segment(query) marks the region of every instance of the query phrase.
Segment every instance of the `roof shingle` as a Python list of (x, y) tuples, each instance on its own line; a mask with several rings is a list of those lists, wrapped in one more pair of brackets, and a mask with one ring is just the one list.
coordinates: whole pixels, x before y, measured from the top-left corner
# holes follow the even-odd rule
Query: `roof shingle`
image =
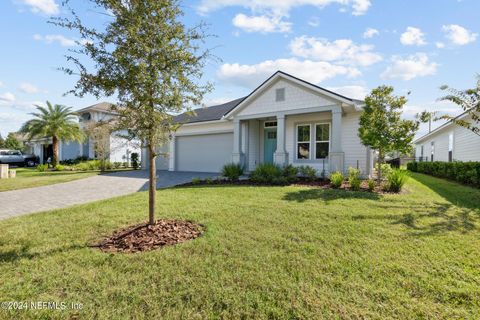
[(243, 97), (228, 102), (223, 104), (212, 106), (211, 107), (194, 109), (194, 114), (186, 112), (176, 116), (173, 118), (174, 122), (179, 123), (189, 123), (209, 121), (219, 120), (226, 114), (235, 108), (245, 97)]

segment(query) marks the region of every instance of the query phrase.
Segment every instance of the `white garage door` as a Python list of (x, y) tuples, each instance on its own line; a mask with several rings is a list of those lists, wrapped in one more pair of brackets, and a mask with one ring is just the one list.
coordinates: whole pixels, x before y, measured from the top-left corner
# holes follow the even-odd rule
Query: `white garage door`
[(215, 134), (177, 137), (176, 142), (176, 151), (175, 155), (176, 161), (176, 171), (182, 171), (211, 172), (220, 172), (224, 164), (231, 162), (231, 159), (233, 147), (233, 133), (224, 133), (222, 134)]

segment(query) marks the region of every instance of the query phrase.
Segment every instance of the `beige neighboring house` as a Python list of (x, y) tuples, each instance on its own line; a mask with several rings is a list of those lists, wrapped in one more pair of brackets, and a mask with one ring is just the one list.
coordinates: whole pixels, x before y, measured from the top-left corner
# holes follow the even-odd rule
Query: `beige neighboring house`
[[(364, 175), (370, 175), (373, 165), (372, 151), (362, 144), (358, 136), (359, 118), (364, 102), (346, 97), (280, 71), (278, 71), (245, 97), (223, 104), (195, 110), (197, 115), (191, 116), (184, 114), (175, 117), (175, 121), (184, 124), (171, 136), (170, 143), (158, 148), (169, 156), (157, 157), (157, 166), (158, 170), (205, 172), (220, 172), (224, 164), (233, 162), (242, 164), (248, 172), (261, 163), (274, 163), (282, 166), (290, 164), (296, 166), (307, 165), (315, 167), (318, 174), (339, 171), (346, 172), (349, 167), (358, 167)], [(148, 159), (144, 150), (144, 159)], [(148, 169), (148, 162), (143, 167)]]
[[(480, 136), (465, 128), (455, 124), (451, 121), (449, 121), (414, 141), (415, 147), (415, 156), (417, 161), (441, 161), (445, 162), (458, 161), (480, 161)], [(467, 121), (472, 121), (467, 113), (463, 113), (456, 118)]]
[[(141, 155), (141, 149), (139, 143), (129, 141), (121, 136), (127, 131), (116, 131), (110, 135), (108, 142), (109, 152), (107, 159), (112, 162), (126, 162), (130, 163), (131, 154), (135, 152)], [(114, 119), (118, 114), (112, 108), (112, 104), (106, 102), (102, 102), (76, 111), (79, 118), (79, 126), (84, 129), (87, 123), (96, 123), (100, 121), (108, 121)], [(74, 159), (81, 157), (86, 157), (92, 159), (98, 158), (96, 157), (93, 139), (89, 138), (84, 143), (61, 141), (59, 147), (59, 161)], [(32, 140), (26, 143), (32, 153), (39, 157), (41, 163), (46, 162), (48, 158), (52, 156), (53, 152), (51, 138), (47, 137)]]

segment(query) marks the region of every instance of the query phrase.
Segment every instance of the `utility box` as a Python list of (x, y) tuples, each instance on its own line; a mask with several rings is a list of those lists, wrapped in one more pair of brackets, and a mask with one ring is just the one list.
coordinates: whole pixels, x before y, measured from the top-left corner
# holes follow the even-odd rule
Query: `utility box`
[(9, 165), (7, 164), (0, 164), (0, 179), (7, 179), (9, 176)]

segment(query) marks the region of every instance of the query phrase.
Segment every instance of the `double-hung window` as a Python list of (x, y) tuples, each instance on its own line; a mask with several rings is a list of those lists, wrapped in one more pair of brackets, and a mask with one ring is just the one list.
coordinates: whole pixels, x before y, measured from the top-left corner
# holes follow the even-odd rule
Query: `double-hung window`
[(330, 147), (330, 123), (318, 123), (316, 124), (299, 124), (296, 128), (296, 160), (319, 160), (328, 158)]
[(323, 159), (328, 158), (329, 153), (330, 141), (330, 127), (329, 123), (324, 123), (320, 124), (316, 124), (315, 127), (315, 159)]
[(311, 127), (308, 123), (307, 125), (298, 125), (297, 128), (297, 141), (296, 145), (297, 159), (302, 160), (306, 160), (310, 159), (311, 141), (311, 136), (310, 131)]

